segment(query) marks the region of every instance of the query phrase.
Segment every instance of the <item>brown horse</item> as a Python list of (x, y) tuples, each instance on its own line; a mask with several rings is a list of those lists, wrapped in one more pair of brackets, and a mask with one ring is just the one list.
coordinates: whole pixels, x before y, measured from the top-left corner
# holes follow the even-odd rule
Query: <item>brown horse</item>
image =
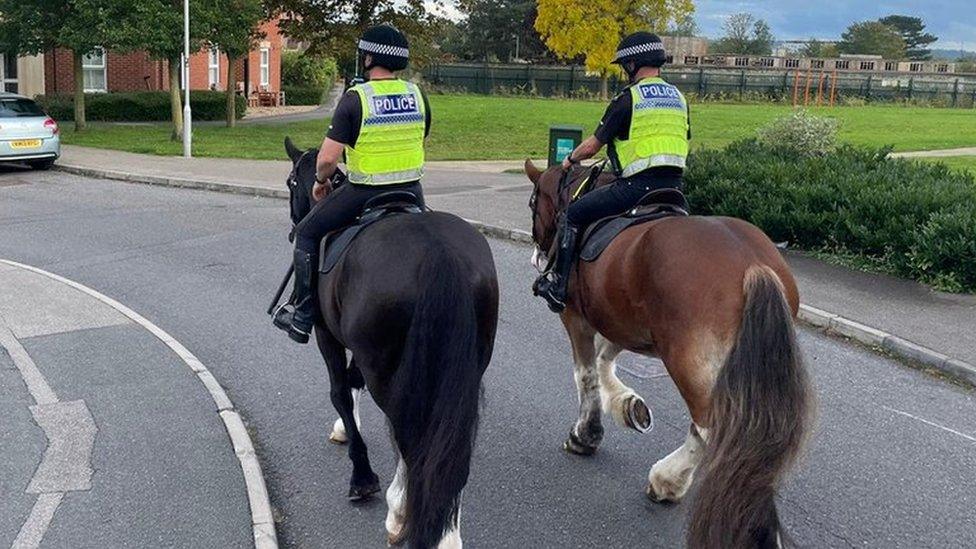
[[(656, 501), (678, 501), (688, 492), (696, 467), (703, 466), (703, 478), (689, 528), (688, 546), (698, 548), (777, 547), (783, 538), (774, 503), (775, 487), (801, 450), (811, 411), (809, 381), (798, 352), (793, 323), (800, 302), (794, 278), (778, 250), (763, 232), (749, 223), (731, 217), (669, 217), (625, 229), (593, 263), (578, 262), (571, 273), (567, 309), (560, 315), (572, 344), (580, 410), (564, 448), (578, 454), (592, 454), (602, 440), (601, 408), (622, 425), (645, 433), (652, 425), (651, 415), (642, 398), (616, 376), (614, 358), (624, 350), (661, 358), (689, 409), (693, 422), (683, 445), (650, 468), (647, 496)], [(584, 170), (576, 169), (561, 186), (562, 169), (556, 166), (543, 173), (527, 160), (524, 171), (535, 186), (531, 203), (537, 268), (553, 248), (557, 215), (582, 182)], [(595, 186), (607, 185), (613, 179), (604, 175)]]

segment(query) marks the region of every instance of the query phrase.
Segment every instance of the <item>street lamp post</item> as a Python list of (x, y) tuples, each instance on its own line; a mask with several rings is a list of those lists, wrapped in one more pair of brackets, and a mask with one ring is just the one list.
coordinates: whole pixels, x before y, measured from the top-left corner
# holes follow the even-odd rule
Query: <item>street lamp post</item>
[(184, 83), (183, 138), (183, 156), (186, 158), (192, 158), (192, 115), (190, 101), (190, 70), (189, 66), (190, 54), (190, 49), (189, 0), (184, 0), (184, 53), (183, 57)]

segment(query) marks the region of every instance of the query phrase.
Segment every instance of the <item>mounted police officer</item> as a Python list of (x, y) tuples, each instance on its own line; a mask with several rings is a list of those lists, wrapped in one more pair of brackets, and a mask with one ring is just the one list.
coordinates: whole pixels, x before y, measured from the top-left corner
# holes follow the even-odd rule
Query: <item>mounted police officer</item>
[(566, 304), (568, 280), (576, 249), (579, 231), (587, 225), (605, 217), (621, 214), (635, 207), (648, 192), (664, 188), (680, 188), (691, 136), (688, 104), (679, 89), (660, 78), (660, 70), (667, 58), (663, 43), (657, 35), (645, 32), (638, 32), (624, 38), (619, 45), (613, 63), (619, 64), (629, 77), (630, 85), (615, 97), (607, 109), (594, 135), (585, 140), (563, 162), (562, 168), (567, 171), (576, 163), (594, 156), (605, 145), (609, 145), (608, 154), (618, 181), (585, 194), (569, 206), (566, 214), (560, 218), (557, 236), (558, 250), (553, 271), (543, 275), (536, 281), (535, 292), (546, 299), (552, 311), (561, 312)]
[[(318, 153), (316, 167), (316, 181), (312, 194), (317, 203), (306, 217), (295, 227), (295, 258), (294, 313), (283, 307), (275, 314), (274, 324), (287, 331), (291, 338), (300, 343), (307, 343), (315, 318), (313, 284), (318, 268), (318, 252), (321, 239), (327, 234), (352, 223), (361, 213), (366, 202), (380, 194), (392, 191), (406, 191), (415, 195), (422, 205), (423, 197), (421, 185), (425, 157), (424, 142), (430, 127), (430, 110), (426, 97), (415, 84), (397, 78), (395, 72), (407, 68), (409, 55), (407, 38), (399, 31), (387, 24), (366, 30), (358, 44), (358, 52), (367, 81), (351, 87), (338, 104), (326, 137)], [(344, 155), (347, 168), (347, 183), (333, 187), (332, 180)]]

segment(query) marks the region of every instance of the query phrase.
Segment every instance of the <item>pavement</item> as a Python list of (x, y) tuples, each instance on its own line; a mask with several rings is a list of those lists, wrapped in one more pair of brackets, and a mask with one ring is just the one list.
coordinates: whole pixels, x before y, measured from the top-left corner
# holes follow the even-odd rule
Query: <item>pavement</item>
[[(888, 276), (865, 273), (825, 263), (800, 253), (787, 251), (786, 256), (797, 278), (803, 303), (828, 314), (812, 320), (817, 323), (836, 315), (865, 326), (869, 330), (835, 330), (866, 344), (881, 347), (940, 370), (951, 376), (976, 384), (976, 341), (971, 335), (976, 322), (976, 296), (938, 292), (919, 284)], [(292, 165), (287, 161), (256, 161), (224, 159), (163, 157), (67, 146), (59, 163), (62, 169), (78, 173), (171, 186), (187, 186), (262, 196), (288, 197), (285, 181)], [(502, 230), (495, 235), (524, 239), (531, 222), (527, 205), (532, 186), (523, 175), (503, 172), (521, 167), (521, 162), (429, 162), (424, 183), (429, 204), (436, 209), (442, 209)], [(881, 345), (887, 338), (929, 351), (902, 353), (903, 345)]]
[(936, 150), (914, 151), (895, 153), (891, 153), (890, 156), (895, 157), (913, 158), (928, 157), (944, 157), (967, 156), (976, 155), (976, 147), (968, 147), (964, 148), (946, 149)]
[[(327, 443), (335, 413), (329, 401), (328, 377), (314, 348), (293, 344), (272, 327), (264, 310), (289, 258), (287, 205), (282, 200), (121, 183), (54, 172), (0, 172), (0, 257), (55, 273), (118, 300), (170, 334), (207, 366), (243, 418), (263, 468), (281, 547), (385, 547), (383, 499), (353, 506), (344, 498), (351, 468), (344, 448)], [(41, 324), (34, 309), (68, 291), (3, 264), (0, 282), (17, 273), (17, 290), (0, 292), (5, 301), (40, 291), (43, 298), (0, 309), (6, 323), (62, 403), (83, 401), (95, 426), (88, 491), (83, 484), (67, 486), (41, 547), (236, 547), (249, 545), (252, 528), (241, 472), (209, 396), (192, 373), (149, 333), (95, 304), (61, 306)], [(494, 357), (485, 377), (485, 407), (461, 521), (464, 542), (475, 548), (681, 547), (688, 504), (654, 506), (641, 492), (650, 465), (682, 443), (689, 420), (676, 390), (659, 363), (627, 354), (621, 361), (622, 379), (641, 394), (655, 413), (657, 428), (642, 436), (607, 423), (606, 442), (592, 459), (568, 455), (559, 449), (577, 413), (568, 342), (557, 319), (528, 291), (533, 275), (527, 245), (490, 239), (501, 282), (501, 318)], [(976, 499), (976, 393), (811, 328), (800, 328), (800, 342), (818, 394), (820, 417), (807, 454), (780, 491), (780, 514), (801, 547), (976, 547), (972, 514)], [(0, 418), (0, 452), (0, 547), (16, 537), (39, 495), (25, 492), (45, 450), (44, 427), (51, 423), (30, 413), (36, 403), (9, 355), (0, 351)], [(395, 466), (383, 417), (367, 397), (363, 407), (363, 431), (384, 488)], [(517, 193), (518, 177), (498, 176), (509, 185), (431, 194), (434, 200), (462, 202)], [(81, 428), (76, 440), (87, 441), (91, 428)], [(67, 418), (85, 417), (76, 404)], [(87, 470), (70, 468), (73, 480)]]

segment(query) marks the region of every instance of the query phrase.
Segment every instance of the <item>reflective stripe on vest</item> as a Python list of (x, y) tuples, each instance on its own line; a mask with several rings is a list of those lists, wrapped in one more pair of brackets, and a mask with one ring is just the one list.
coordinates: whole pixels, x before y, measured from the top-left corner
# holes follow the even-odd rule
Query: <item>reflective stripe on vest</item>
[(419, 180), (423, 175), (424, 153), (425, 113), (422, 95), (415, 84), (399, 80), (379, 80), (363, 83), (352, 88), (360, 97), (362, 108), (362, 118), (359, 135), (355, 147), (346, 147), (346, 162), (349, 172), (349, 181), (355, 184), (380, 185), (403, 183)]
[(689, 149), (688, 136), (689, 127), (686, 100), (677, 88), (657, 77), (642, 80), (631, 87), (632, 107), (631, 123), (627, 140), (614, 139), (613, 145), (622, 177), (628, 177), (652, 167), (669, 166), (684, 168)]

